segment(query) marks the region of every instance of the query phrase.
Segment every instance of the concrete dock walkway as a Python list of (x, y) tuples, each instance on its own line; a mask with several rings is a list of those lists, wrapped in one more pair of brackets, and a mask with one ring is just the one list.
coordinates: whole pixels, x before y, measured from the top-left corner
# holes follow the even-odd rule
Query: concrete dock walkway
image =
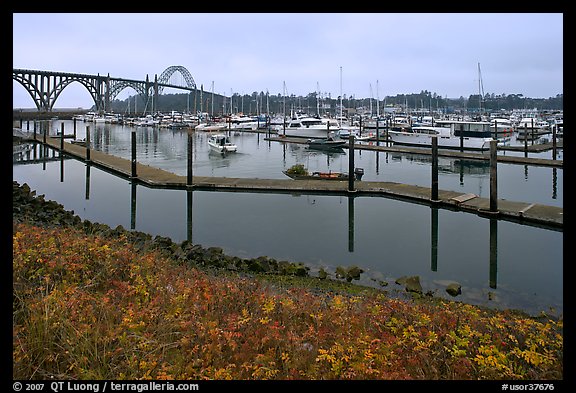
[[(533, 203), (511, 201), (498, 199), (496, 212), (490, 212), (490, 200), (474, 194), (465, 194), (461, 192), (438, 190), (438, 200), (431, 201), (431, 188), (392, 182), (354, 181), (354, 190), (350, 192), (348, 181), (303, 180), (283, 179), (265, 179), (192, 176), (192, 185), (187, 184), (187, 176), (182, 176), (157, 168), (142, 164), (136, 162), (136, 177), (132, 178), (132, 161), (95, 150), (90, 150), (90, 163), (115, 174), (138, 182), (149, 187), (200, 190), (315, 194), (331, 194), (361, 196), (381, 196), (450, 209), (475, 213), (482, 216), (563, 231), (563, 208)], [(81, 145), (64, 142), (64, 153), (82, 160), (86, 162), (87, 148)], [(46, 144), (60, 151), (61, 137), (46, 137)], [(42, 142), (42, 138), (37, 137), (37, 142)], [(545, 165), (539, 161), (534, 165)], [(498, 163), (502, 158), (498, 157)], [(555, 163), (561, 165), (561, 161)]]

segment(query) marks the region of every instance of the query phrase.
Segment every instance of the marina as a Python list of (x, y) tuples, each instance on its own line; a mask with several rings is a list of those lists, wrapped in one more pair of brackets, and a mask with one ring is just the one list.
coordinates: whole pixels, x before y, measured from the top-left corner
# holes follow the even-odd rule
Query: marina
[[(291, 138), (265, 132), (226, 132), (239, 151), (233, 154), (209, 154), (208, 139), (215, 133), (198, 131), (100, 124), (90, 127), (90, 134), (86, 135), (84, 126), (77, 127), (76, 140), (90, 139), (90, 159), (86, 161), (87, 145), (64, 142), (64, 159), (58, 157), (63, 138), (55, 135), (46, 138), (48, 153), (32, 142), (28, 151), (21, 150), (14, 165), (14, 179), (29, 184), (40, 193), (54, 198), (87, 219), (170, 237), (177, 241), (188, 239), (206, 246), (219, 246), (231, 255), (256, 257), (262, 255), (307, 263), (313, 276), (320, 267), (329, 272), (341, 265), (360, 265), (366, 272), (359, 282), (365, 285), (378, 286), (406, 274), (418, 274), (426, 287), (438, 296), (446, 296), (442, 289), (448, 280), (463, 283), (462, 301), (494, 307), (516, 307), (535, 313), (550, 307), (557, 311), (562, 309), (561, 282), (553, 278), (562, 267), (563, 202), (562, 197), (562, 149), (551, 160), (549, 148), (536, 147), (518, 151), (498, 148), (498, 214), (490, 214), (490, 156), (485, 152), (439, 149), (437, 159), (439, 183), (437, 199), (432, 201), (431, 175), (432, 157), (430, 149), (362, 141), (353, 145), (355, 167), (364, 171), (361, 180), (355, 179), (351, 193), (349, 180), (294, 180), (282, 172), (301, 162), (310, 172), (349, 173), (349, 145), (336, 152), (310, 149), (306, 138)], [(460, 227), (475, 235), (455, 243), (444, 236)], [(485, 228), (475, 232), (484, 223), (498, 226), (497, 255), (491, 255), (495, 245)], [(521, 260), (534, 269), (517, 276), (513, 267)], [(71, 129), (73, 123), (63, 120), (51, 125), (51, 129)], [(133, 134), (136, 141), (135, 177), (131, 158)], [(203, 220), (204, 214), (219, 216), (217, 226)], [(192, 173), (187, 169), (189, 142), (192, 146)], [(113, 196), (127, 201), (118, 205), (105, 201)], [(406, 236), (422, 246), (413, 247), (402, 239)], [(492, 260), (490, 272), (481, 273), (482, 266)], [(522, 251), (516, 240), (505, 240), (510, 236), (522, 238)], [(382, 257), (403, 263), (379, 263)], [(457, 263), (465, 254), (466, 268)], [(429, 260), (428, 268), (417, 265), (424, 260)], [(545, 271), (537, 267), (544, 260), (547, 264)], [(537, 296), (527, 296), (537, 286)], [(19, 130), (29, 137), (33, 134), (27, 130)], [(547, 280), (555, 284), (541, 286)], [(310, 226), (310, 218), (318, 222)], [(531, 248), (539, 244), (538, 252)]]

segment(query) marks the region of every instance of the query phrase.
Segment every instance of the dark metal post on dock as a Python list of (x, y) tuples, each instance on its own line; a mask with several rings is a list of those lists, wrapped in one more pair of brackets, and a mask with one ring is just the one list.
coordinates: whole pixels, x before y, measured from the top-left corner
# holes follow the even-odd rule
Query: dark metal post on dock
[(193, 178), (193, 137), (191, 132), (189, 131), (187, 134), (187, 183), (186, 183), (188, 187), (192, 186)]
[(528, 124), (524, 123), (524, 149), (525, 157), (529, 156), (528, 155), (527, 147), (528, 147), (527, 141), (528, 137), (528, 132), (527, 125)]
[(45, 123), (41, 123), (42, 128), (43, 132), (43, 143), (46, 144), (47, 136), (47, 125)]
[(534, 143), (535, 136), (534, 134), (535, 130), (534, 129), (534, 118), (531, 118), (531, 144), (533, 147)]
[(552, 132), (552, 140), (553, 152), (552, 157), (553, 155), (553, 160), (556, 160), (556, 156), (557, 144), (556, 138), (558, 125), (557, 124), (552, 127), (553, 134)]
[(77, 120), (74, 116), (73, 121), (73, 134), (75, 140), (76, 138), (76, 122)]
[(348, 190), (349, 192), (353, 192), (355, 191), (354, 182), (354, 148), (354, 135), (350, 132), (349, 139), (349, 168), (348, 179), (349, 177), (348, 186)]
[(90, 126), (86, 126), (86, 135), (85, 139), (86, 147), (86, 161), (89, 162), (91, 158), (90, 157)]
[(61, 134), (60, 143), (60, 147), (61, 155), (64, 149), (64, 123), (61, 123)]
[(386, 146), (389, 146), (389, 120), (387, 116), (386, 119), (385, 133), (386, 141)]
[(498, 199), (497, 188), (497, 141), (493, 139), (490, 143), (490, 212), (494, 213), (498, 213), (498, 204), (497, 197)]
[(497, 121), (495, 118), (494, 123), (494, 137), (492, 138), (497, 139), (497, 131), (498, 133), (497, 126)]
[(377, 145), (375, 146), (380, 146), (380, 142), (379, 127), (379, 120), (377, 116), (376, 121), (376, 139)]
[(37, 130), (36, 123), (37, 125), (36, 121), (34, 121), (33, 128), (33, 139), (36, 140), (37, 138)]
[(131, 133), (131, 175), (132, 179), (137, 177), (137, 173), (136, 166), (137, 168), (136, 157), (136, 133), (134, 129)]
[(432, 168), (431, 201), (434, 202), (439, 202), (438, 197), (438, 145), (437, 136), (432, 136)]

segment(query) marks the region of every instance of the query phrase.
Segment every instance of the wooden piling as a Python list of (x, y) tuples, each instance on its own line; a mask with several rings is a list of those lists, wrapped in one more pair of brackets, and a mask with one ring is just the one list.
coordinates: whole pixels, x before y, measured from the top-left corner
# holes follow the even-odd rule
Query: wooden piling
[(131, 133), (131, 175), (132, 179), (137, 177), (136, 162), (136, 133), (134, 129)]
[(431, 189), (431, 202), (439, 202), (438, 197), (438, 145), (437, 136), (432, 136), (432, 166)]
[(90, 160), (90, 126), (86, 126), (86, 135), (85, 139), (86, 149), (86, 161), (89, 162)]
[(355, 191), (354, 182), (354, 175), (355, 177), (354, 170), (354, 135), (350, 132), (349, 139), (349, 169), (348, 178), (349, 176), (348, 185), (348, 190), (349, 192), (353, 192)]
[(63, 152), (64, 148), (64, 124), (62, 121), (61, 126), (60, 144), (60, 151)]
[(497, 196), (498, 198), (497, 189), (497, 141), (493, 139), (490, 143), (490, 212), (494, 213), (498, 213), (498, 203)]
[(187, 180), (186, 184), (188, 187), (192, 186), (193, 176), (193, 137), (191, 132), (189, 131), (187, 134)]

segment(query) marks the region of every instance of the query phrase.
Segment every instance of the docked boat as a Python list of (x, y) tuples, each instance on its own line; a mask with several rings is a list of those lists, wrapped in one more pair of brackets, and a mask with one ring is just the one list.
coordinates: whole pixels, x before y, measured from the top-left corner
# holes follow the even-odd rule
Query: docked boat
[(227, 128), (226, 124), (222, 123), (201, 123), (196, 126), (193, 128), (197, 131), (201, 131), (212, 132), (216, 131), (216, 132), (225, 130)]
[(253, 131), (257, 130), (260, 126), (260, 122), (257, 117), (245, 116), (232, 116), (230, 120), (230, 129), (237, 131), (241, 130), (244, 131)]
[(362, 133), (360, 132), (360, 128), (355, 126), (351, 126), (349, 127), (344, 127), (337, 132), (338, 137), (345, 140), (349, 140), (350, 135), (353, 135), (354, 140), (358, 141), (362, 141), (369, 140), (374, 137), (374, 134), (366, 132)]
[(310, 173), (302, 164), (295, 164), (290, 168), (282, 172), (289, 177), (296, 180), (349, 180), (348, 174), (340, 172), (334, 172), (330, 171), (326, 172), (322, 172), (318, 171)]
[(344, 140), (337, 140), (330, 136), (328, 138), (310, 139), (306, 142), (310, 148), (321, 149), (340, 149), (345, 146), (348, 142)]
[(491, 131), (493, 135), (495, 134), (498, 136), (511, 136), (514, 132), (514, 125), (510, 119), (504, 118), (495, 118), (490, 122), (492, 122), (491, 127)]
[(285, 135), (288, 136), (312, 138), (328, 138), (331, 132), (340, 130), (340, 125), (336, 119), (312, 117), (297, 117), (291, 119), (285, 130)]
[(442, 148), (482, 150), (486, 150), (490, 148), (490, 142), (494, 139), (491, 137), (490, 122), (468, 121), (444, 120), (440, 120), (436, 122), (437, 126), (422, 126), (395, 128), (388, 131), (389, 138), (396, 144), (428, 147), (432, 147), (432, 138), (437, 137), (438, 148)]
[(223, 134), (216, 134), (211, 136), (208, 140), (208, 144), (212, 150), (220, 153), (237, 152), (237, 145), (233, 144), (227, 136)]

